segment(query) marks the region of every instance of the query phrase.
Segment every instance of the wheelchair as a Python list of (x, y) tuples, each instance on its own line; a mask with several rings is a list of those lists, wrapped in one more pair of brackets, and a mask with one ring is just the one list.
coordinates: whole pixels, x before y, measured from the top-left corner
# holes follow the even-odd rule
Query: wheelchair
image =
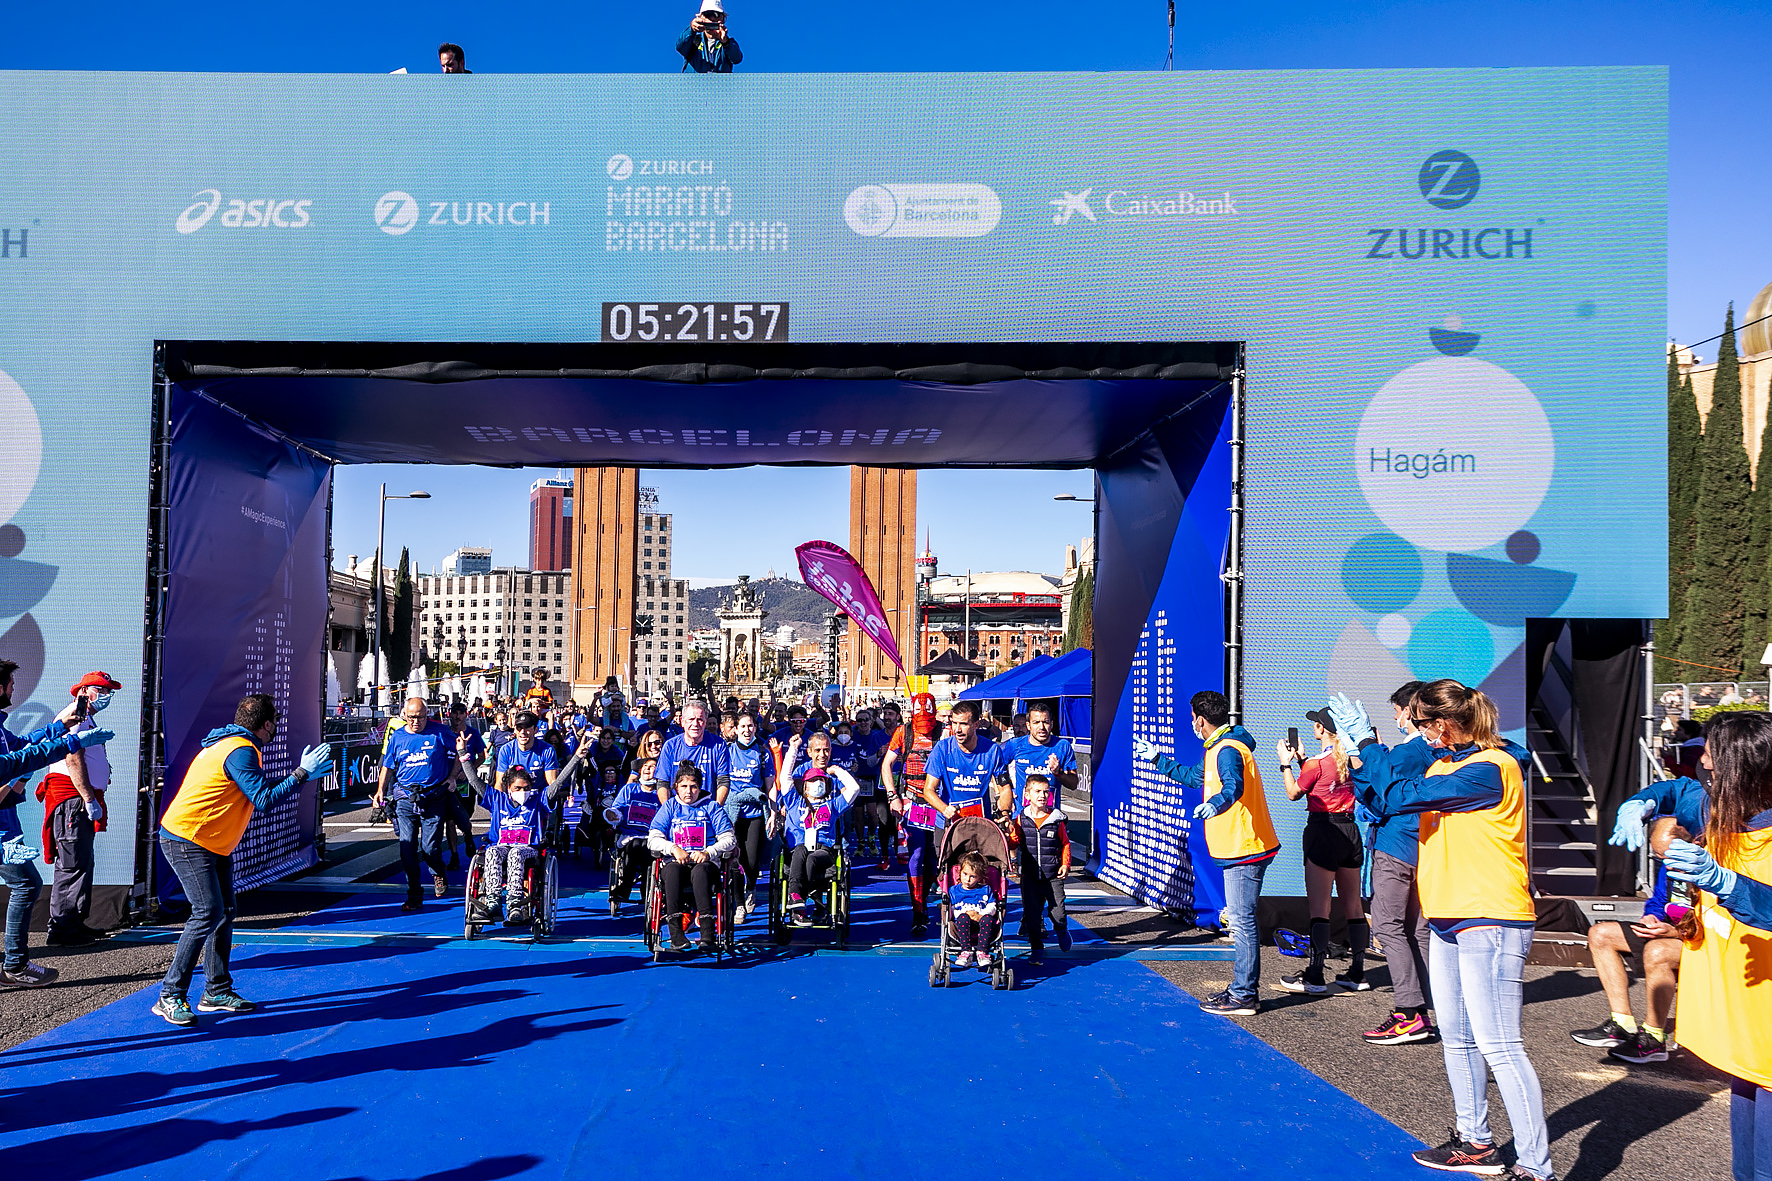
[[(821, 876), (815, 876), (810, 883), (811, 889), (805, 900), (811, 928), (830, 930), (838, 949), (846, 948), (850, 927), (851, 904), (850, 871), (852, 859), (850, 849), (851, 837), (845, 824), (839, 828), (832, 846), (836, 854), (835, 860)], [(792, 851), (784, 845), (778, 852), (771, 871), (768, 920), (770, 938), (777, 947), (790, 944), (794, 927), (789, 909), (788, 866)]]
[[(538, 856), (526, 868), (526, 894), (531, 908), (528, 929), (531, 943), (552, 936), (556, 927), (559, 888), (558, 857), (554, 852), (551, 838), (540, 845)], [(479, 896), (486, 850), (477, 851), (469, 865), (464, 904), (464, 937), (469, 940), (476, 939), (488, 922), (479, 921), (474, 907)]]
[[(719, 875), (714, 885), (715, 953), (716, 965), (724, 964), (726, 957), (737, 955), (735, 913), (738, 895), (737, 886), (743, 875), (734, 858), (714, 861)], [(662, 883), (664, 859), (656, 857), (643, 877), (643, 903), (646, 919), (644, 930), (645, 945), (656, 963), (660, 962), (668, 948), (665, 930), (665, 893)], [(693, 896), (685, 882), (683, 900), (685, 904), (684, 919), (686, 933), (699, 927), (700, 912), (696, 910)]]

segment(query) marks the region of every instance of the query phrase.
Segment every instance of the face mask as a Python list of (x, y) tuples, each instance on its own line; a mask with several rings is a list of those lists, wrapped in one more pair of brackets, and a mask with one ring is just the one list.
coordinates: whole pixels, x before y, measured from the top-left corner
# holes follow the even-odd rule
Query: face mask
[(822, 777), (804, 782), (804, 793), (809, 801), (816, 803), (823, 801), (828, 793), (828, 781)]
[(851, 745), (853, 740), (851, 734), (840, 733), (835, 736), (835, 743), (838, 745)]
[(527, 789), (519, 788), (513, 788), (509, 794), (512, 802), (518, 806), (522, 806), (525, 802), (528, 794)]

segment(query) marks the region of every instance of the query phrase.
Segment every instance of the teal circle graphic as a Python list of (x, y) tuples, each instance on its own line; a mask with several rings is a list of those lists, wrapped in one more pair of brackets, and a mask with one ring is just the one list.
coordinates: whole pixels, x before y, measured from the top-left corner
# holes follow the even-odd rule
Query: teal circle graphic
[(1493, 670), (1494, 648), (1492, 636), (1487, 626), (1471, 614), (1461, 609), (1452, 608), (1432, 612), (1415, 625), (1407, 649), (1410, 668), (1418, 678), (1428, 681), (1450, 677), (1474, 688)]
[(1423, 584), (1424, 568), (1419, 553), (1414, 546), (1396, 534), (1385, 532), (1370, 535), (1353, 544), (1342, 563), (1341, 574), (1345, 594), (1358, 606), (1373, 613), (1384, 614), (1400, 611), (1415, 599)]

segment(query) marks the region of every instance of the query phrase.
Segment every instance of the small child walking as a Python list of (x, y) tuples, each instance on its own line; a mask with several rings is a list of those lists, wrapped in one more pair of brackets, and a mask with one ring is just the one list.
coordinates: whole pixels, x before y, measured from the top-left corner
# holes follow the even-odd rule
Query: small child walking
[(983, 857), (975, 853), (968, 853), (961, 857), (958, 866), (958, 882), (947, 891), (961, 947), (956, 966), (963, 968), (976, 964), (982, 969), (988, 969), (990, 962), (989, 948), (994, 941), (1001, 916), (995, 893), (987, 880), (987, 866)]
[(1052, 786), (1048, 777), (1037, 773), (1027, 775), (1023, 790), (1024, 807), (1009, 830), (1010, 843), (1019, 850), (1018, 870), (1024, 930), (1030, 944), (1030, 957), (1034, 963), (1042, 962), (1046, 917), (1050, 917), (1061, 952), (1070, 950), (1072, 943), (1065, 907), (1065, 882), (1072, 862), (1066, 815), (1054, 805)]

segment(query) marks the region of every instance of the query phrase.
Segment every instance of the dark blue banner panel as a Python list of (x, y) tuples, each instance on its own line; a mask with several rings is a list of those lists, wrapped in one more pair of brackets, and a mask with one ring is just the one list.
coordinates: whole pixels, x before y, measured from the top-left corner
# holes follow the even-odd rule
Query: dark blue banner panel
[[(264, 752), (266, 774), (279, 778), (294, 769), (302, 746), (319, 741), (322, 663), (327, 618), (326, 535), (330, 466), (176, 385), (171, 393), (168, 548), (170, 574), (162, 668), (167, 768), (162, 810), (170, 802), (207, 732), (232, 722), (236, 705), (246, 693), (269, 693), (283, 715), (276, 737)], [(234, 858), (236, 889), (247, 889), (316, 863), (317, 785), (310, 783), (297, 795), (254, 817)], [(169, 872), (159, 880), (177, 886)]]
[(1096, 681), (1092, 787), (1097, 841), (1091, 856), (1099, 876), (1152, 906), (1198, 914), (1201, 922), (1213, 922), (1223, 905), (1222, 876), (1206, 852), (1202, 827), (1191, 819), (1191, 809), (1201, 799), (1131, 756), (1133, 738), (1145, 738), (1184, 763), (1200, 758), (1202, 746), (1189, 728), (1189, 699), (1195, 691), (1224, 688), (1225, 600), (1221, 575), (1228, 536), (1232, 468), (1228, 389), (1190, 413), (1160, 424), (1145, 441), (1099, 471), (1098, 570), (1094, 604)]

